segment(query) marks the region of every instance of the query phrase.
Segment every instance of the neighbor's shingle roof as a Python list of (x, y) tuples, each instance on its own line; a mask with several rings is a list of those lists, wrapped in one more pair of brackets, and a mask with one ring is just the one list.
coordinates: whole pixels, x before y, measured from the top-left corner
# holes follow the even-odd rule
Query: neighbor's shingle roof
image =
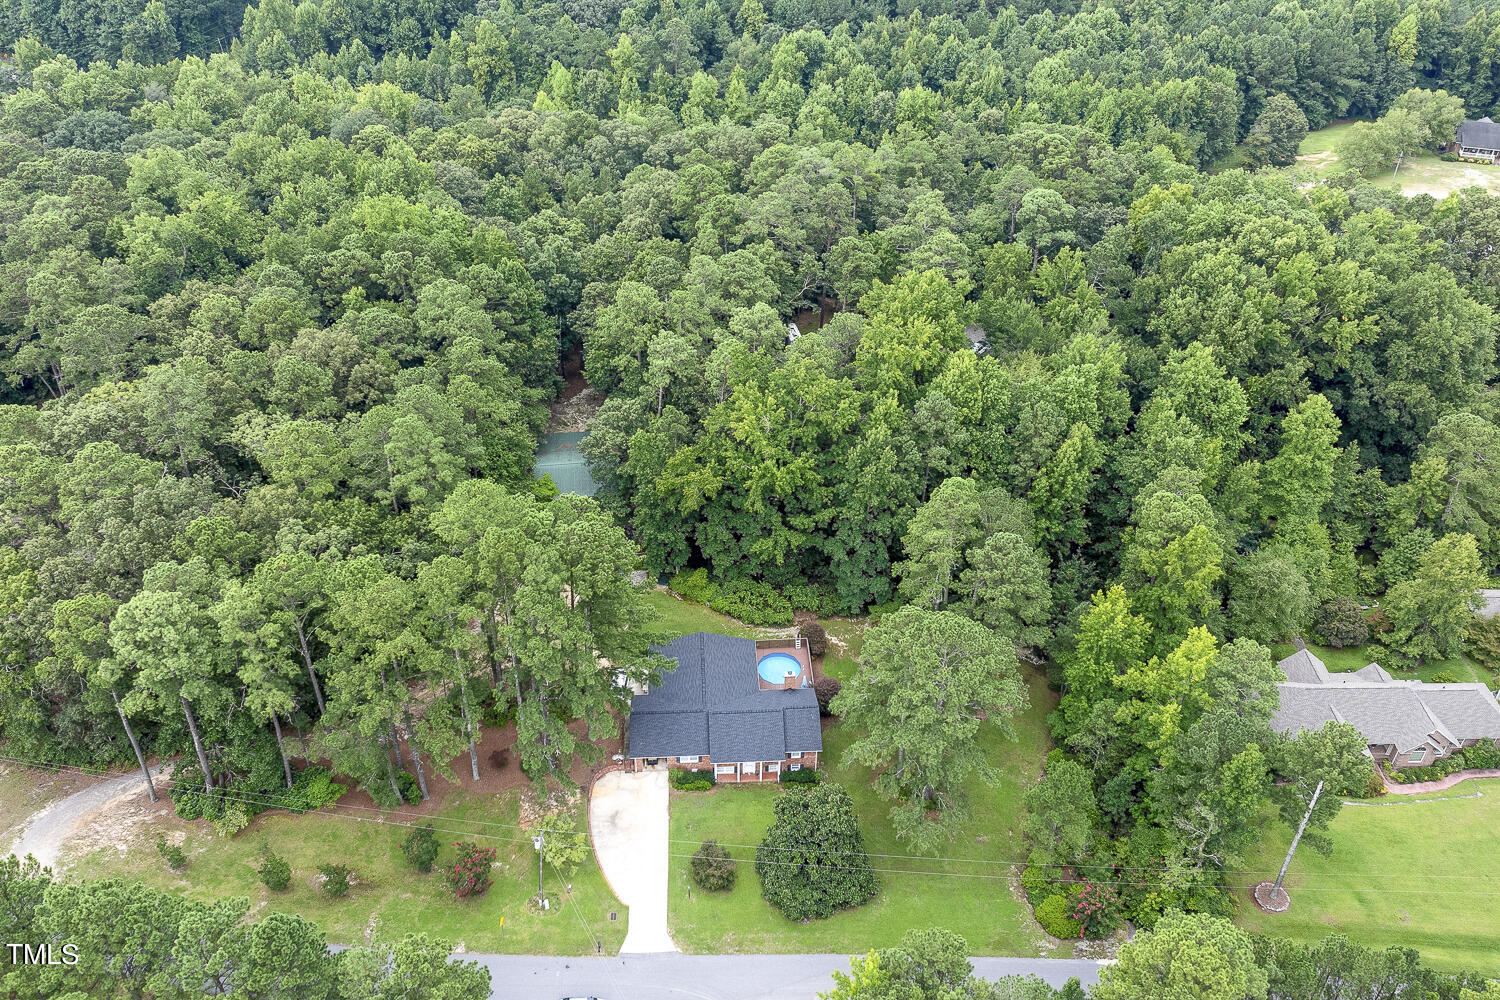
[(810, 752), (822, 749), (816, 697), (810, 688), (759, 690), (756, 649), (753, 640), (700, 632), (681, 637), (656, 650), (677, 663), (675, 668), (664, 672), (661, 683), (632, 699), (628, 757), (708, 756), (716, 761), (735, 762), (782, 760), (788, 752)]
[(1490, 589), (1478, 591), (1484, 603), (1482, 608), (1477, 611), (1478, 616), (1488, 618), (1493, 618), (1500, 614), (1500, 590)]
[(1419, 681), (1397, 680), (1376, 663), (1349, 674), (1330, 674), (1313, 654), (1301, 651), (1279, 662), (1289, 681), (1278, 686), (1280, 706), (1270, 722), (1275, 730), (1286, 733), (1319, 729), (1328, 721), (1347, 721), (1358, 729), (1370, 745), (1394, 745), (1398, 751), (1409, 750), (1431, 740), (1433, 733), (1441, 733), (1455, 742), (1485, 738), (1500, 738), (1500, 704), (1483, 683), (1428, 684)]
[(1458, 126), (1456, 136), (1460, 145), (1475, 148), (1495, 149), (1500, 147), (1500, 124), (1494, 123), (1488, 117), (1473, 121), (1466, 121)]
[(1288, 681), (1295, 683), (1305, 683), (1314, 684), (1326, 682), (1328, 675), (1326, 668), (1320, 659), (1307, 650), (1301, 649), (1280, 661), (1279, 665)]

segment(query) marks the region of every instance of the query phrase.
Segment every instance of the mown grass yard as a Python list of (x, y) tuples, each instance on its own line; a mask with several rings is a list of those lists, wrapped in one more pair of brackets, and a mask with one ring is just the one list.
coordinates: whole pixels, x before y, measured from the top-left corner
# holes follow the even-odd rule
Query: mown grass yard
[[(674, 940), (686, 952), (813, 952), (854, 953), (895, 944), (906, 930), (940, 925), (965, 936), (972, 954), (1036, 955), (1047, 941), (1009, 887), (1010, 860), (1024, 858), (1021, 795), (1038, 778), (1048, 744), (1044, 718), (1054, 702), (1039, 672), (1027, 670), (1031, 708), (1016, 720), (1018, 741), (1005, 740), (995, 727), (982, 727), (979, 740), (1002, 778), (994, 788), (975, 781), (969, 789), (974, 816), (942, 854), (965, 862), (874, 855), (911, 855), (910, 849), (896, 839), (888, 819), (889, 805), (869, 789), (870, 771), (841, 760), (854, 735), (837, 725), (824, 731), (826, 779), (840, 783), (852, 795), (874, 868), (903, 870), (909, 874), (881, 872), (881, 895), (869, 904), (806, 924), (793, 923), (763, 900), (752, 862), (755, 847), (770, 824), (777, 787), (722, 787), (709, 792), (672, 792), (669, 921)], [(704, 839), (718, 839), (740, 861), (737, 886), (729, 893), (707, 894), (691, 885), (688, 859)]]
[[(591, 855), (565, 879), (549, 867), (544, 878), (553, 909), (542, 914), (527, 906), (537, 889), (537, 855), (519, 824), (519, 794), (514, 790), (495, 796), (452, 791), (440, 811), (430, 818), (443, 848), (433, 873), (420, 875), (406, 862), (399, 845), (407, 831), (400, 816), (348, 810), (300, 815), (268, 812), (231, 839), (216, 838), (201, 824), (187, 824), (166, 813), (149, 832), (133, 837), (124, 853), (111, 849), (97, 850), (75, 861), (69, 875), (87, 878), (121, 876), (204, 901), (233, 896), (249, 897), (256, 912), (294, 912), (318, 924), (333, 944), (353, 944), (397, 938), (412, 930), (462, 943), (468, 951), (510, 953), (580, 955), (595, 953), (595, 940), (602, 940), (606, 953), (616, 952), (626, 932), (626, 914), (604, 881)], [(481, 897), (457, 901), (445, 882), (439, 866), (454, 859), (453, 842), (467, 839), (498, 850), (492, 887)], [(288, 890), (273, 893), (260, 884), (256, 872), (263, 843), (288, 860), (294, 877)], [(317, 866), (338, 862), (353, 868), (357, 882), (346, 897), (329, 900), (317, 886)], [(190, 864), (180, 875), (170, 872), (159, 857), (152, 838), (158, 829), (170, 837), (183, 834)]]
[[(1291, 910), (1278, 916), (1260, 912), (1249, 899), (1248, 892), (1237, 891), (1238, 923), (1251, 933), (1276, 935), (1312, 942), (1337, 932), (1362, 945), (1416, 947), (1430, 966), (1449, 971), (1471, 969), (1490, 977), (1500, 977), (1500, 952), (1493, 946), (1500, 937), (1500, 878), (1492, 864), (1495, 830), (1500, 827), (1500, 778), (1465, 781), (1444, 792), (1411, 796), (1387, 796), (1369, 805), (1347, 804), (1330, 828), (1334, 847), (1327, 857), (1300, 846), (1290, 871)], [(1241, 885), (1276, 876), (1293, 831), (1269, 816), (1259, 850), (1248, 861)]]
[(774, 634), (773, 630), (758, 629), (750, 627), (700, 604), (686, 600), (666, 590), (649, 589), (644, 592), (645, 602), (659, 613), (660, 619), (654, 626), (659, 633), (672, 637), (703, 631), (749, 638), (765, 637)]

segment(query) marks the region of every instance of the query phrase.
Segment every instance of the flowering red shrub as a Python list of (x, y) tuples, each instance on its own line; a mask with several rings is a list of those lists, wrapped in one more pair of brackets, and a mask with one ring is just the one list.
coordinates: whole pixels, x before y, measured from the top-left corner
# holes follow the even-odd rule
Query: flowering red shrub
[(1118, 914), (1119, 896), (1112, 887), (1085, 881), (1073, 899), (1069, 915), (1081, 925), (1083, 937), (1098, 938), (1106, 936), (1118, 926)]
[(463, 898), (484, 893), (491, 885), (490, 871), (497, 850), (480, 846), (471, 842), (459, 842), (454, 845), (459, 853), (457, 859), (446, 871), (447, 881), (453, 889), (457, 898)]

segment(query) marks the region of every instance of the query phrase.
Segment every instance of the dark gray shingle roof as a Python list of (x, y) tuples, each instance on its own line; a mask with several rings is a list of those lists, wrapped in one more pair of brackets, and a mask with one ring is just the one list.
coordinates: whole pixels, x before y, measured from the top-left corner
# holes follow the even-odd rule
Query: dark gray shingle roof
[(758, 684), (756, 647), (753, 640), (700, 632), (678, 638), (655, 650), (676, 661), (676, 667), (664, 673), (660, 684), (632, 699), (628, 757), (710, 756), (714, 761), (737, 762), (782, 760), (788, 752), (810, 752), (822, 749), (816, 697), (811, 688), (761, 691)]
[(1465, 121), (1457, 127), (1457, 140), (1461, 145), (1473, 148), (1500, 149), (1500, 125), (1487, 118), (1473, 121)]
[(1276, 731), (1287, 733), (1319, 729), (1328, 721), (1343, 721), (1354, 725), (1371, 745), (1391, 745), (1403, 752), (1430, 742), (1437, 732), (1456, 742), (1485, 738), (1500, 738), (1500, 704), (1483, 683), (1430, 684), (1418, 681), (1395, 679), (1375, 663), (1350, 673), (1331, 674), (1315, 656), (1302, 650), (1278, 663), (1289, 681), (1278, 686), (1281, 704), (1270, 722)]

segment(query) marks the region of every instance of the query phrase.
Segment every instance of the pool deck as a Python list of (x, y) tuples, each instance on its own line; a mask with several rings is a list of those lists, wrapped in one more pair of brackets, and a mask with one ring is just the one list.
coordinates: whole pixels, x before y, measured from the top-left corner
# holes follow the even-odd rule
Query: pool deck
[(812, 675), (810, 655), (806, 639), (798, 638), (756, 640), (756, 654), (757, 664), (762, 657), (770, 653), (783, 653), (796, 659), (802, 668), (799, 674), (789, 677), (781, 683), (768, 682), (763, 677), (759, 678), (759, 690), (794, 689), (802, 687), (805, 677), (811, 685)]

